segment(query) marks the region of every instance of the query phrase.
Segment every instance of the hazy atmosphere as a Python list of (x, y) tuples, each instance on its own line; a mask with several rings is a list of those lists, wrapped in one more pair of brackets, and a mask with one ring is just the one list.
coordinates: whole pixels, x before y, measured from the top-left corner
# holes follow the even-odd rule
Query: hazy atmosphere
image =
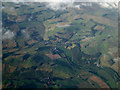
[(118, 28), (119, 14), (118, 16), (119, 9), (118, 0), (91, 0), (93, 1), (88, 0), (84, 1), (80, 0), (44, 0), (46, 1), (40, 0), (27, 0), (29, 1), (21, 0), (2, 0), (2, 14), (1, 18), (2, 24), (2, 29), (0, 29), (0, 34), (2, 34), (0, 38), (2, 42), (1, 46), (2, 52), (0, 56), (2, 58), (2, 62), (0, 66), (2, 66), (2, 88), (63, 88), (118, 88), (120, 83), (118, 60), (119, 59), (118, 54), (119, 56), (118, 47)]

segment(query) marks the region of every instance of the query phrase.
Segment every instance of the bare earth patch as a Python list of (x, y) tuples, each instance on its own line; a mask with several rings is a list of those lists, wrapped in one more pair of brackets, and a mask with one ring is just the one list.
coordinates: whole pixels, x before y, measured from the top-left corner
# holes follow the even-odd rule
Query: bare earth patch
[(96, 76), (91, 76), (90, 79), (95, 82), (102, 88), (109, 88), (109, 86), (102, 80), (98, 77)]
[(53, 60), (61, 58), (61, 56), (57, 54), (54, 55), (50, 53), (46, 54), (46, 56), (47, 56), (51, 59)]
[(98, 25), (93, 29), (96, 30), (104, 30), (106, 28), (103, 26)]

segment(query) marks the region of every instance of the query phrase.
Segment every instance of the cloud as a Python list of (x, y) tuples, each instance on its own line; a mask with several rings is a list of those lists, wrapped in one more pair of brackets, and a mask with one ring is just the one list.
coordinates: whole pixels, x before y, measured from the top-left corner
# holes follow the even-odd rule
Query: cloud
[(6, 1), (6, 2), (9, 1), (18, 3), (21, 2), (46, 2), (49, 4), (46, 6), (54, 10), (63, 10), (69, 7), (76, 8), (80, 8), (80, 6), (78, 5), (74, 5), (74, 2), (83, 2), (83, 3), (87, 2), (92, 3), (92, 2), (96, 2), (103, 8), (113, 9), (114, 8), (118, 8), (118, 3), (120, 0), (3, 0), (1, 0), (5, 2)]
[(24, 30), (21, 31), (25, 38), (28, 39), (30, 38), (30, 35)]
[[(73, 0), (2, 0), (3, 2), (7, 1), (6, 2), (10, 1), (8, 2), (62, 2), (60, 1), (65, 2), (67, 2), (65, 1), (70, 2)], [(75, 0), (73, 1), (80, 2), (119, 2), (120, 0)]]
[(103, 8), (113, 9), (118, 8), (118, 3), (114, 2), (109, 2), (103, 3), (104, 2), (98, 4)]
[(49, 0), (47, 7), (48, 7), (54, 10), (63, 10), (69, 7), (74, 8), (79, 8), (79, 6), (77, 7), (74, 6), (74, 0)]
[[(96, 2), (97, 4), (103, 8), (113, 9), (114, 8), (118, 8), (118, 4), (119, 0), (46, 0), (44, 1), (48, 2), (48, 6), (46, 6), (54, 10), (65, 10), (67, 8), (80, 8), (82, 6), (92, 6), (92, 2)], [(82, 2), (78, 5), (75, 5), (74, 3), (77, 2)], [(34, 1), (43, 2), (43, 0), (42, 0), (36, 0)]]
[(12, 31), (8, 30), (3, 34), (2, 40), (3, 39), (12, 39), (15, 35)]

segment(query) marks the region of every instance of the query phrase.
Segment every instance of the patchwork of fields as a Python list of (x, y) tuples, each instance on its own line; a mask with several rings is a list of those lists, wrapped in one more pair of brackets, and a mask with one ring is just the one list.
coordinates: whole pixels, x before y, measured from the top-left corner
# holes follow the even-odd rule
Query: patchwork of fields
[(117, 20), (118, 18), (117, 14), (117, 10), (110, 10), (99, 7), (95, 2), (92, 7), (88, 6), (85, 7), (81, 7), (81, 9), (73, 8), (71, 7), (64, 10), (53, 10), (48, 7), (45, 7), (46, 3), (21, 3), (3, 2), (2, 16), (3, 28), (3, 62), (2, 60), (3, 78), (2, 87), (5, 88), (86, 88), (86, 86), (89, 88), (117, 88), (120, 82), (118, 70), (118, 24)]

